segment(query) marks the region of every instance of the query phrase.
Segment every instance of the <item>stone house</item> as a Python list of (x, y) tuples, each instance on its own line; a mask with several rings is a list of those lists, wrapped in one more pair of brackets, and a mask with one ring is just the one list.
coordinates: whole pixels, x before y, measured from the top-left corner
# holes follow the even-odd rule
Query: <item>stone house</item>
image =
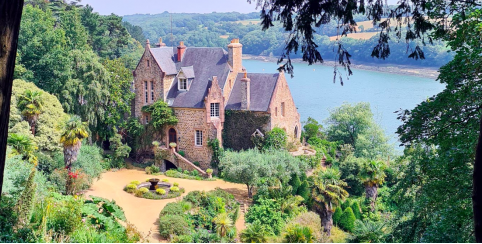
[(216, 47), (186, 47), (181, 41), (178, 47), (166, 47), (161, 38), (155, 48), (150, 46), (149, 39), (146, 43), (145, 51), (134, 72), (134, 81), (135, 97), (133, 105), (133, 115), (139, 118), (142, 123), (149, 123), (150, 115), (141, 111), (143, 106), (149, 105), (160, 99), (166, 102), (173, 110), (179, 121), (177, 125), (164, 128), (164, 136), (161, 143), (168, 146), (172, 141), (177, 144), (177, 151), (183, 151), (187, 160), (199, 163), (201, 169), (206, 169), (210, 167), (212, 152), (208, 144), (208, 140), (216, 138), (222, 143), (222, 134), (225, 116), (225, 110), (247, 110), (269, 115), (270, 119), (263, 129), (267, 131), (275, 127), (283, 128), (291, 140), (299, 140), (301, 132), (300, 118), (289, 89), (284, 73), (265, 74), (257, 73), (250, 73), (243, 68), (242, 61), (242, 46), (237, 39), (233, 39), (226, 49)]

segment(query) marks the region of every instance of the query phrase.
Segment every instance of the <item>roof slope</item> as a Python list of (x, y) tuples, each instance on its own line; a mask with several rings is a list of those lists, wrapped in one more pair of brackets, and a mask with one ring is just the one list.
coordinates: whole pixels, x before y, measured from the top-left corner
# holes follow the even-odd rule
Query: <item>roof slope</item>
[(151, 53), (158, 64), (162, 70), (163, 71), (168, 75), (178, 74), (177, 73), (177, 71), (176, 66), (174, 62), (174, 52), (172, 47), (160, 47), (158, 48), (152, 48), (150, 49)]
[(182, 61), (175, 64), (178, 71), (182, 67), (187, 67), (192, 66), (195, 76), (188, 91), (178, 91), (178, 81), (177, 76), (174, 80), (171, 88), (167, 96), (167, 99), (174, 99), (171, 107), (204, 108), (204, 99), (211, 84), (212, 77), (216, 75), (219, 82), (219, 86), (223, 87), (229, 73), (230, 69), (228, 62), (227, 52), (221, 48), (206, 48), (187, 48), (183, 54)]
[[(247, 76), (250, 80), (250, 111), (267, 111), (277, 83), (279, 75), (279, 73), (274, 74), (254, 73), (248, 73)], [(227, 110), (241, 110), (241, 80), (244, 76), (244, 73), (238, 74), (230, 97), (226, 107)]]

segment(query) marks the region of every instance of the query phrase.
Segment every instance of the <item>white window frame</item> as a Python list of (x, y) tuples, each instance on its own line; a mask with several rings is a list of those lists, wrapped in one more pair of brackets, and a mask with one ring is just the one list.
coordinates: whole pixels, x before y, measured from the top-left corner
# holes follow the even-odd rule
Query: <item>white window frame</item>
[(211, 103), (210, 108), (210, 114), (211, 118), (219, 118), (220, 116), (220, 103)]
[[(188, 80), (185, 78), (179, 78), (178, 81), (178, 90), (183, 91), (189, 90), (188, 89)], [(186, 88), (182, 88), (182, 85), (180, 84), (184, 83), (185, 87)]]
[(201, 130), (195, 130), (195, 136), (194, 134), (195, 138), (194, 138), (195, 140), (195, 146), (203, 146), (203, 131)]

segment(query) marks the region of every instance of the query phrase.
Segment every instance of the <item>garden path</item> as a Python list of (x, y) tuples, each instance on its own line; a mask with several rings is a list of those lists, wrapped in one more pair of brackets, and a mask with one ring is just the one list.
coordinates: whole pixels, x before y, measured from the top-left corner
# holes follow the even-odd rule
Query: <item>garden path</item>
[[(94, 196), (102, 197), (110, 200), (114, 200), (124, 210), (127, 220), (136, 226), (138, 230), (144, 234), (150, 242), (166, 242), (158, 235), (158, 215), (167, 203), (179, 200), (189, 192), (197, 190), (205, 191), (213, 190), (218, 187), (227, 191), (233, 194), (239, 202), (247, 202), (247, 190), (245, 185), (226, 182), (218, 179), (214, 181), (203, 181), (191, 180), (167, 177), (163, 175), (154, 176), (161, 179), (167, 178), (171, 183), (176, 182), (187, 191), (179, 198), (159, 200), (153, 200), (136, 197), (124, 191), (123, 187), (131, 181), (138, 180), (142, 182), (149, 178), (153, 175), (147, 175), (142, 169), (122, 169), (117, 171), (109, 171), (102, 174), (100, 179), (95, 182), (90, 189), (85, 192), (85, 197)], [(244, 228), (244, 214), (243, 213), (235, 224), (239, 231)]]

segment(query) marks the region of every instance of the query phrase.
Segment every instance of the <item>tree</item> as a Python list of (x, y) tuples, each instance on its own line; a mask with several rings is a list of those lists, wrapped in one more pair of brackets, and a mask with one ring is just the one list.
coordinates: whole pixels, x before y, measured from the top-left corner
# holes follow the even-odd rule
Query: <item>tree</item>
[(228, 232), (229, 229), (233, 227), (233, 222), (227, 213), (219, 213), (213, 220), (213, 221), (215, 224), (215, 228), (218, 235), (222, 238), (226, 236)]
[(386, 176), (385, 172), (386, 168), (386, 164), (382, 161), (371, 160), (365, 162), (362, 167), (359, 173), (359, 177), (361, 181), (365, 187), (366, 197), (370, 202), (371, 212), (375, 211), (375, 205), (378, 194), (378, 187), (383, 184)]
[(335, 211), (332, 218), (333, 218), (333, 223), (337, 226), (339, 226), (339, 224), (341, 217), (343, 213), (343, 211), (339, 205), (338, 207), (336, 207)]
[(312, 196), (314, 203), (314, 207), (316, 211), (320, 216), (325, 233), (329, 236), (331, 235), (331, 230), (333, 223), (332, 215), (335, 211), (336, 207), (340, 205), (348, 196), (348, 192), (344, 189), (347, 185), (344, 181), (340, 179), (341, 173), (337, 169), (333, 168), (329, 168), (325, 169), (319, 169), (314, 172), (313, 184), (312, 191)]
[(13, 78), (17, 51), (18, 38), (23, 7), (23, 0), (14, 0), (12, 1), (1, 1), (0, 4), (0, 100), (0, 180), (0, 199), (3, 184), (7, 142), (8, 132), (8, 127)]
[(35, 130), (36, 126), (39, 116), (42, 112), (43, 105), (42, 92), (40, 91), (36, 91), (26, 90), (23, 94), (19, 96), (18, 101), (18, 105), (20, 110), (22, 114), (27, 120), (31, 128), (32, 135), (35, 135)]
[(35, 143), (28, 136), (20, 134), (11, 133), (8, 138), (7, 140), (7, 144), (12, 147), (15, 153), (19, 155), (22, 155), (24, 159), (27, 159), (30, 163), (37, 164), (37, 158), (34, 154), (34, 152), (38, 149)]
[(352, 205), (351, 207), (355, 216), (357, 219), (361, 219), (361, 215), (362, 215), (358, 201), (355, 201)]
[(166, 125), (173, 125), (177, 124), (178, 120), (175, 116), (174, 111), (164, 102), (160, 100), (159, 100), (152, 104), (153, 105), (145, 106), (142, 108), (142, 112), (149, 113), (151, 117), (151, 122), (150, 122), (156, 129), (161, 128)]
[(110, 144), (110, 148), (113, 152), (112, 158), (111, 167), (120, 168), (124, 165), (125, 165), (124, 160), (128, 157), (131, 150), (131, 148), (127, 145), (123, 143), (122, 142), (122, 137), (119, 133), (118, 135), (116, 128), (114, 131), (114, 136), (109, 139)]
[(72, 182), (70, 177), (72, 165), (77, 159), (78, 154), (80, 149), (82, 140), (88, 137), (87, 127), (87, 123), (83, 122), (79, 116), (73, 115), (70, 119), (63, 124), (63, 133), (59, 141), (63, 144), (64, 150), (64, 157), (65, 167), (69, 173), (69, 177), (67, 180), (66, 192), (68, 194), (72, 193), (70, 187)]
[(323, 126), (317, 122), (314, 118), (310, 117), (309, 116), (306, 122), (304, 122), (303, 130), (304, 128), (304, 134), (307, 142), (310, 138), (314, 137), (318, 138), (323, 139), (324, 136), (322, 130), (323, 130)]
[(247, 225), (246, 229), (243, 230), (240, 235), (241, 241), (245, 243), (264, 243), (268, 242), (266, 236), (270, 235), (269, 234), (266, 230), (266, 228), (259, 222), (261, 221), (256, 221)]
[(274, 149), (274, 150), (285, 149), (287, 141), (287, 137), (286, 132), (282, 129), (278, 127), (276, 127), (266, 133), (266, 136), (264, 142), (264, 146), (263, 146), (265, 150)]
[(354, 228), (354, 223), (355, 225), (356, 218), (351, 207), (349, 207), (344, 210), (342, 215), (340, 218), (339, 226), (343, 229), (347, 231), (352, 232)]
[(381, 222), (376, 222), (369, 220), (360, 221), (362, 220), (356, 220), (354, 226), (352, 240), (350, 241), (357, 243), (385, 243), (385, 237), (387, 233), (385, 223)]

